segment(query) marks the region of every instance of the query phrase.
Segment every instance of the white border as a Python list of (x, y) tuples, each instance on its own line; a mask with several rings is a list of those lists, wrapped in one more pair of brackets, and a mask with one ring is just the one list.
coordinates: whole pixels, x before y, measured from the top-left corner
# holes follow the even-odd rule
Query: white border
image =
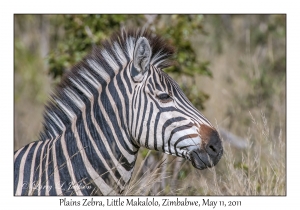
[[(241, 1), (192, 1), (188, 0), (182, 1), (163, 1), (159, 0), (143, 1), (118, 1), (114, 0), (110, 1), (63, 1), (59, 0), (45, 1), (30, 0), (24, 1), (1, 1), (1, 28), (0, 32), (1, 40), (1, 92), (1, 144), (0, 148), (1, 174), (0, 184), (1, 206), (9, 206), (34, 209), (42, 208), (45, 209), (53, 209), (59, 206), (59, 198), (56, 197), (44, 198), (13, 197), (13, 190), (13, 93), (13, 14), (18, 13), (130, 13), (239, 13), (287, 13), (287, 110), (287, 158), (288, 162), (287, 171), (287, 197), (206, 197), (212, 200), (241, 200), (243, 205), (239, 208), (235, 207), (235, 209), (251, 209), (293, 207), (298, 205), (299, 197), (298, 193), (299, 186), (299, 142), (298, 131), (300, 126), (297, 119), (299, 116), (299, 92), (300, 86), (299, 77), (299, 41), (300, 35), (298, 30), (300, 19), (298, 5), (285, 1), (262, 1), (252, 0), (251, 2)], [(69, 198), (74, 200), (83, 198)], [(200, 201), (205, 197), (199, 197)], [(166, 209), (174, 208), (173, 206)]]

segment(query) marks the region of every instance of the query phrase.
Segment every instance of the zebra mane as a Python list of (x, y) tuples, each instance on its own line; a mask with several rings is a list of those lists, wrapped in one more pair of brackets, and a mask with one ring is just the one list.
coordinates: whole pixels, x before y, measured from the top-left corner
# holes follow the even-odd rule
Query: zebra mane
[[(45, 108), (43, 125), (45, 126), (40, 134), (40, 139), (43, 140), (59, 136), (65, 125), (69, 124), (71, 118), (77, 115), (74, 110), (78, 109), (78, 107), (83, 107), (81, 95), (93, 97), (93, 93), (89, 91), (89, 87), (94, 86), (102, 86), (112, 79), (120, 70), (124, 68), (129, 61), (133, 59), (133, 54), (136, 41), (139, 37), (145, 37), (149, 42), (152, 49), (152, 54), (150, 63), (156, 67), (162, 69), (171, 66), (173, 63), (170, 58), (172, 57), (175, 51), (173, 47), (167, 43), (164, 39), (148, 30), (121, 30), (121, 31), (113, 34), (110, 39), (106, 40), (99, 46), (93, 47), (92, 51), (80, 62), (74, 66), (71, 70), (64, 74), (61, 82), (56, 88)], [(80, 86), (83, 88), (78, 88)]]

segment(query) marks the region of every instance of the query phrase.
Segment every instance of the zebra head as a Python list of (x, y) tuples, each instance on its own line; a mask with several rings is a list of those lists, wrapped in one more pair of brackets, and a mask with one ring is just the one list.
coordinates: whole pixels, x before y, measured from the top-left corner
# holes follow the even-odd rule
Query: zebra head
[(203, 169), (216, 165), (220, 159), (223, 153), (222, 141), (217, 131), (207, 119), (192, 105), (178, 85), (171, 77), (161, 70), (166, 57), (169, 56), (168, 53), (152, 49), (153, 39), (140, 36), (136, 40), (132, 60), (129, 64), (129, 71), (133, 86), (133, 98), (131, 102), (132, 110), (132, 120), (130, 124), (131, 135), (138, 145), (151, 149), (161, 151), (165, 153), (185, 158), (191, 161), (193, 166), (198, 169)]

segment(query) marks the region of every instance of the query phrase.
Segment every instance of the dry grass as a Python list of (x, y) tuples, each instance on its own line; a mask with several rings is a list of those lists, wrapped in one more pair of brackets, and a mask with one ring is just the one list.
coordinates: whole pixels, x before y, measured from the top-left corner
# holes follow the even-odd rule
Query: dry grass
[[(141, 162), (138, 167), (136, 167), (130, 182), (123, 193), (121, 194), (126, 195), (153, 195), (152, 191), (154, 190), (157, 191), (157, 184), (161, 183), (163, 179), (167, 179), (171, 176), (162, 176), (163, 172), (163, 165), (167, 163), (165, 159), (161, 159), (154, 167), (145, 169), (145, 162), (151, 153), (151, 151), (149, 151), (146, 156)], [(156, 192), (155, 195), (161, 195), (159, 194), (163, 192)]]

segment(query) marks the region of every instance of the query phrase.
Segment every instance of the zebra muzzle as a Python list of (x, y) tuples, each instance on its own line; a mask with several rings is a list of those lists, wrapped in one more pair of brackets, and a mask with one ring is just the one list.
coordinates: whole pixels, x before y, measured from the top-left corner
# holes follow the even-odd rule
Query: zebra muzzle
[(202, 144), (201, 147), (190, 151), (190, 159), (194, 167), (201, 170), (206, 168), (215, 166), (219, 161), (221, 158), (223, 154), (223, 149), (222, 142), (217, 131), (212, 129), (209, 134), (210, 135), (206, 135), (202, 140)]

